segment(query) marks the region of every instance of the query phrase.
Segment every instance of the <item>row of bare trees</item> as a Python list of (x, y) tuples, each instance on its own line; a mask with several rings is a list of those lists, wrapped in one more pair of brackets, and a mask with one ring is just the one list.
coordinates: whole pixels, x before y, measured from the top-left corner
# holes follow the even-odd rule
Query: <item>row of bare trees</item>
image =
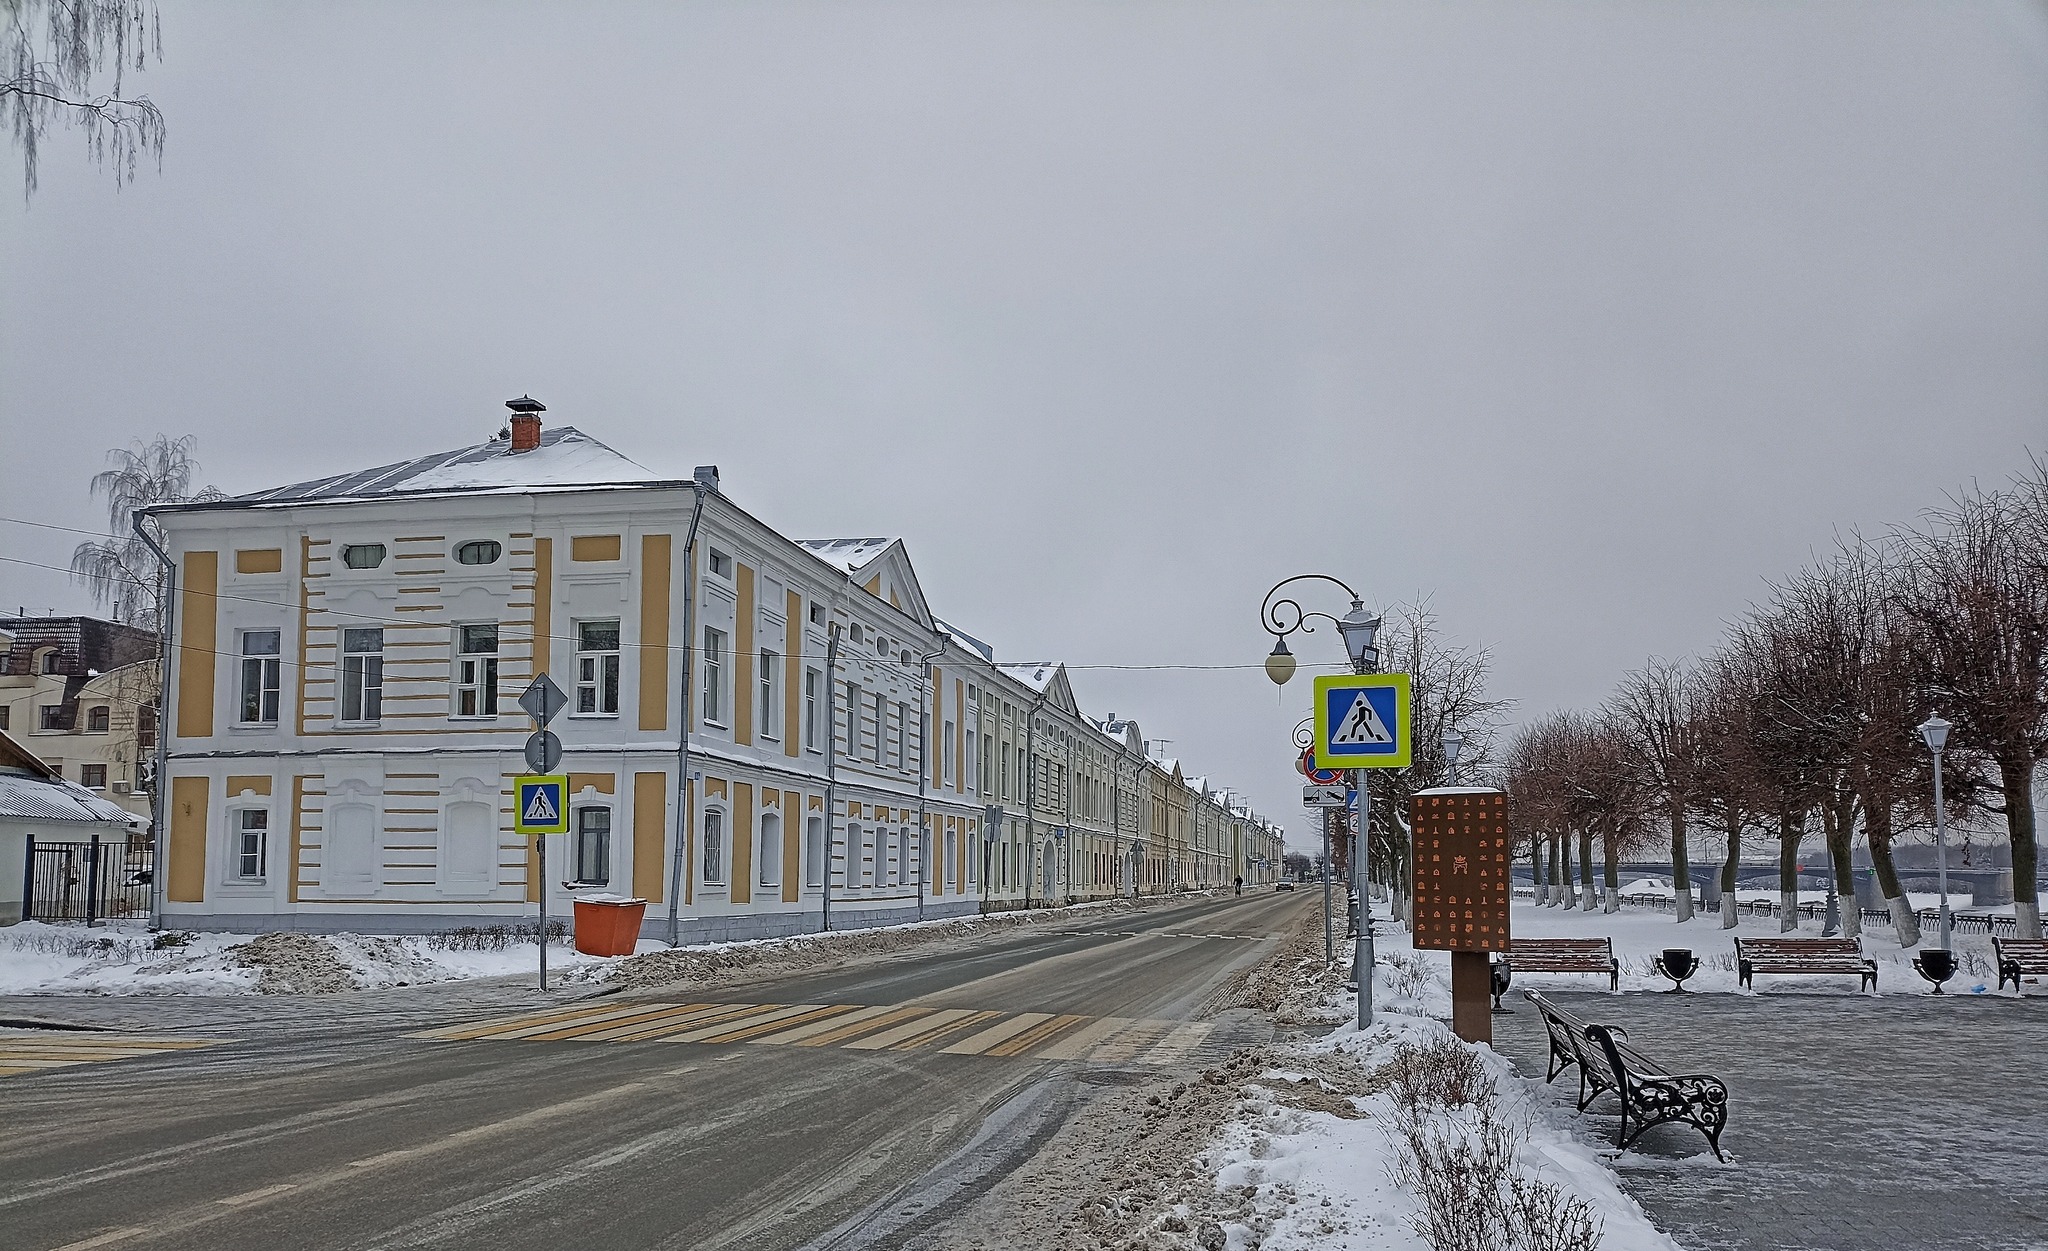
[[(1852, 848), (1862, 838), (1903, 946), (1920, 940), (1891, 852), (1896, 838), (1932, 828), (1932, 757), (1916, 728), (1933, 711), (1954, 724), (1944, 758), (1950, 817), (1957, 825), (2003, 828), (2010, 842), (2019, 934), (2040, 936), (2033, 779), (2048, 749), (2048, 464), (2035, 459), (2008, 489), (1963, 491), (1915, 526), (1871, 540), (1857, 534), (1779, 585), (1735, 624), (1719, 651), (1690, 663), (1654, 660), (1627, 674), (1598, 710), (1556, 713), (1519, 731), (1500, 762), (1525, 848), (1536, 860), (1539, 900), (1592, 907), (1595, 849), (1603, 860), (1606, 908), (1615, 909), (1620, 858), (1669, 846), (1680, 922), (1691, 918), (1689, 833), (1702, 826), (1726, 849), (1720, 873), (1722, 926), (1733, 927), (1736, 872), (1745, 842), (1776, 849), (1783, 929), (1793, 929), (1801, 841), (1819, 832), (1841, 897), (1853, 898)], [(1860, 915), (1852, 903), (1842, 912), (1845, 933), (1857, 933)]]

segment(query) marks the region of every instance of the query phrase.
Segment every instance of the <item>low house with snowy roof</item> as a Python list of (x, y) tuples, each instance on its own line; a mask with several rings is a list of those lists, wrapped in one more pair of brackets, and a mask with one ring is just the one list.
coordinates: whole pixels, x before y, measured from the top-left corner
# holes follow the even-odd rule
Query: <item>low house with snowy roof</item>
[(141, 819), (109, 800), (68, 779), (7, 732), (0, 729), (0, 926), (22, 921), (27, 890), (28, 848), (34, 843), (87, 845), (94, 839), (122, 846), (145, 826)]

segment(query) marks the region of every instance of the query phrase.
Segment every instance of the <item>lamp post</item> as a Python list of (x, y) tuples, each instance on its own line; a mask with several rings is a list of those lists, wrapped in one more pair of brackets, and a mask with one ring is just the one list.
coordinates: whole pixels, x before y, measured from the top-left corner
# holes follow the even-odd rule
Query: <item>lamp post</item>
[[(1323, 618), (1337, 628), (1354, 674), (1374, 673), (1380, 660), (1375, 640), (1383, 619), (1366, 609), (1361, 598), (1347, 583), (1325, 574), (1305, 574), (1284, 579), (1268, 590), (1261, 607), (1262, 626), (1277, 639), (1264, 665), (1275, 685), (1284, 685), (1296, 671), (1296, 662), (1286, 643), (1288, 634), (1314, 632), (1311, 618)], [(1371, 982), (1374, 954), (1369, 887), (1369, 800), (1365, 769), (1350, 770), (1359, 799), (1352, 870), (1359, 910), (1353, 971), (1357, 986), (1357, 1024), (1362, 1030), (1372, 1024)], [(1279, 593), (1290, 584), (1305, 581), (1329, 582), (1342, 589), (1351, 601), (1351, 609), (1342, 619), (1326, 613), (1308, 611), (1294, 598)]]
[(1446, 728), (1441, 735), (1440, 742), (1446, 763), (1447, 777), (1447, 785), (1454, 787), (1458, 785), (1458, 764), (1464, 740), (1454, 725)]
[(1929, 719), (1917, 727), (1933, 756), (1934, 795), (1937, 831), (1937, 866), (1940, 897), (1939, 920), (1939, 945), (1945, 951), (1951, 948), (1951, 916), (1946, 880), (1946, 848), (1942, 756), (1951, 724), (1931, 713)]

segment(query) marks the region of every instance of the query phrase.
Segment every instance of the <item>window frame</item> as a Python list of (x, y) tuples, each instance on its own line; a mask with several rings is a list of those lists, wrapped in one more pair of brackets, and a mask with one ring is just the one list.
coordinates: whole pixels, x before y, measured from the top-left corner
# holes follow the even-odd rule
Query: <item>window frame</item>
[[(348, 543), (340, 545), (336, 558), (343, 568), (357, 572), (364, 572), (380, 568), (388, 558), (389, 554), (387, 545), (382, 543)], [(351, 559), (351, 554), (358, 552), (374, 552), (374, 557), (364, 564), (356, 564)]]
[[(499, 715), (499, 665), (501, 637), (499, 622), (456, 623), (451, 631), (454, 650), (451, 678), (451, 718), (470, 720), (493, 720)], [(470, 630), (490, 630), (489, 651), (470, 651)], [(472, 701), (465, 711), (465, 699)]]
[(727, 843), (729, 824), (724, 806), (706, 805), (698, 821), (699, 831), (698, 857), (699, 884), (706, 887), (727, 888), (730, 853)]
[[(576, 647), (571, 697), (573, 717), (615, 718), (620, 715), (623, 656), (623, 619), (616, 617), (577, 618), (574, 623)], [(586, 646), (588, 628), (609, 626), (612, 632), (612, 644), (609, 648)], [(587, 692), (592, 706), (588, 711), (582, 707)], [(588, 678), (585, 672), (586, 662), (590, 666)]]
[[(80, 764), (80, 785), (86, 789), (96, 791), (106, 790), (108, 783), (108, 767), (103, 761)], [(95, 772), (97, 773), (97, 785), (93, 780)]]
[(700, 718), (705, 723), (723, 728), (727, 725), (724, 716), (725, 655), (729, 637), (726, 632), (707, 624), (703, 628), (700, 656), (701, 665)]
[[(231, 808), (230, 842), (228, 859), (229, 881), (243, 885), (259, 885), (267, 882), (269, 819), (268, 806), (244, 804)], [(255, 873), (246, 872), (245, 867), (251, 855), (248, 841), (253, 833), (255, 837), (254, 847)], [(253, 828), (249, 823), (252, 817), (261, 818)]]
[[(471, 567), (486, 567), (494, 565), (504, 558), (504, 545), (495, 539), (470, 539), (457, 544), (453, 550), (453, 558), (456, 564)], [(482, 556), (487, 551), (487, 558), (469, 559), (471, 552)]]
[[(281, 700), (281, 668), (283, 633), (282, 628), (267, 627), (241, 630), (237, 636), (236, 721), (237, 726), (275, 726), (280, 722)], [(251, 641), (269, 636), (273, 650), (266, 652), (251, 652)], [(248, 716), (253, 695), (257, 716)]]
[[(755, 867), (756, 885), (760, 887), (781, 887), (784, 868), (782, 863), (783, 819), (779, 812), (767, 811), (759, 814), (755, 834)], [(774, 823), (773, 833), (771, 838), (770, 822)], [(771, 848), (772, 852), (772, 876), (771, 871)]]
[(95, 734), (111, 733), (111, 708), (107, 705), (96, 705), (87, 710), (87, 722), (85, 732)]
[[(613, 829), (611, 805), (593, 803), (574, 807), (576, 821), (571, 852), (573, 858), (574, 882), (580, 886), (609, 886), (612, 879), (611, 845)], [(592, 836), (596, 837), (598, 867), (602, 869), (602, 876), (592, 876), (589, 872), (588, 855)], [(600, 818), (602, 829), (586, 828)]]
[(825, 834), (826, 817), (821, 814), (806, 814), (805, 821), (802, 852), (803, 860), (804, 888), (812, 890), (823, 890), (829, 871), (829, 851)]
[(824, 675), (822, 670), (807, 666), (805, 670), (804, 717), (804, 743), (806, 750), (819, 755), (824, 751), (820, 730), (822, 723), (820, 716), (819, 697), (824, 688)]
[(782, 656), (768, 647), (759, 650), (759, 664), (756, 683), (759, 703), (756, 724), (759, 737), (779, 742), (783, 738), (782, 711)]
[[(346, 725), (373, 725), (380, 722), (383, 689), (384, 627), (345, 627), (341, 627), (339, 647), (341, 689), (336, 712), (336, 722)], [(351, 636), (376, 635), (376, 650), (351, 647)], [(350, 715), (352, 698), (355, 715)]]

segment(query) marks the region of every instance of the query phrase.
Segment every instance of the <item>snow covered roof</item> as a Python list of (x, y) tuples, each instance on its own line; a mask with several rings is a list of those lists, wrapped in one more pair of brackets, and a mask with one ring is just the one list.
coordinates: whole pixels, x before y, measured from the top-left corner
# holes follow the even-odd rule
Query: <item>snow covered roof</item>
[(962, 646), (974, 652), (990, 663), (995, 663), (992, 645), (972, 636), (944, 621), (935, 617), (933, 622), (944, 633)]
[(1054, 680), (1059, 668), (1057, 662), (1018, 662), (998, 664), (997, 668), (1037, 692), (1044, 693)]
[(140, 824), (140, 819), (74, 783), (58, 779), (54, 780), (12, 771), (0, 771), (0, 819), (90, 824), (115, 824), (124, 827)]
[(232, 497), (227, 505), (363, 499), (416, 493), (556, 489), (602, 485), (649, 484), (662, 481), (649, 470), (570, 425), (543, 429), (538, 447), (523, 453), (510, 452), (510, 442), (500, 439), (406, 461)]
[(795, 541), (816, 555), (846, 572), (851, 573), (863, 567), (897, 540), (889, 537), (869, 537), (863, 538), (802, 539)]

